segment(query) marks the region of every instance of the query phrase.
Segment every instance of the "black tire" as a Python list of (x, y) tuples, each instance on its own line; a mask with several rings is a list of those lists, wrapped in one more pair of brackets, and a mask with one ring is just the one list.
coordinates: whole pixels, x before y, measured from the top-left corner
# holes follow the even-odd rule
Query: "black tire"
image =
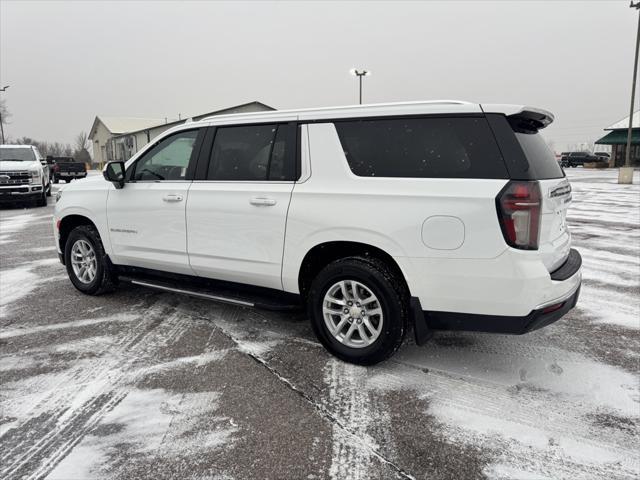
[(52, 186), (50, 180), (49, 182), (46, 191), (46, 195), (47, 197), (51, 197), (52, 193)]
[(54, 175), (53, 182), (54, 184), (58, 184), (59, 182), (59, 178), (58, 178), (55, 176)]
[[(116, 285), (116, 279), (115, 270), (104, 250), (98, 231), (92, 225), (81, 225), (72, 230), (67, 239), (64, 249), (64, 255), (66, 268), (70, 279), (76, 289), (83, 293), (90, 295), (100, 295), (114, 290)], [(81, 239), (87, 241), (94, 249), (97, 261), (96, 274), (92, 282), (88, 283), (84, 283), (80, 281), (73, 270), (71, 259), (71, 249), (75, 242)]]
[(70, 183), (71, 179), (65, 179), (66, 184), (67, 183)]
[(47, 203), (46, 192), (43, 184), (43, 190), (34, 204), (38, 207), (46, 207)]
[[(362, 365), (372, 365), (385, 360), (394, 354), (402, 343), (408, 327), (409, 317), (409, 293), (404, 280), (394, 273), (385, 262), (374, 258), (362, 257), (349, 257), (331, 262), (320, 272), (312, 282), (307, 301), (308, 312), (314, 332), (319, 340), (329, 352), (346, 362)], [(378, 299), (384, 316), (383, 327), (379, 337), (369, 346), (358, 348), (346, 346), (335, 338), (326, 326), (322, 310), (325, 293), (337, 282), (345, 279), (356, 280), (364, 285), (375, 294)]]

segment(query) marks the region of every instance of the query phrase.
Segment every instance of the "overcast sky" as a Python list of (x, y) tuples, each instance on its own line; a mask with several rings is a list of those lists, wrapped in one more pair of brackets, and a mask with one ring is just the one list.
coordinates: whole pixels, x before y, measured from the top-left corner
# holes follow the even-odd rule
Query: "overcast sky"
[(357, 102), (357, 81), (347, 73), (352, 66), (369, 68), (374, 74), (365, 79), (364, 96), (365, 103), (437, 99), (461, 99), (479, 102), (526, 104), (551, 109), (557, 120), (545, 133), (559, 151), (572, 143), (600, 138), (603, 128), (628, 115), (637, 15), (626, 0), (595, 1), (399, 2), (176, 2), (166, 1), (126, 2), (37, 2), (0, 0), (0, 83), (11, 87), (2, 94), (12, 115), (6, 132), (12, 137), (27, 136), (42, 140), (70, 142), (79, 131), (88, 131), (95, 116), (175, 117), (202, 113), (258, 99), (278, 109), (351, 104)]

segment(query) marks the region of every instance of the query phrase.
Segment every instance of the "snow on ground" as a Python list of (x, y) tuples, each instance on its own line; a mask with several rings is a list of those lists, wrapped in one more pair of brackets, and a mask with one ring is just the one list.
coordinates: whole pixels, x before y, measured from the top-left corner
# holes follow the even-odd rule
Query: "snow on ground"
[(584, 282), (578, 307), (596, 322), (619, 325), (623, 327), (640, 329), (640, 182), (636, 171), (636, 183), (632, 185), (620, 185), (616, 183), (617, 170), (568, 169), (567, 174), (571, 182), (573, 191), (573, 201), (568, 213), (568, 221), (573, 237), (574, 246), (582, 253), (584, 269)]
[[(584, 259), (584, 283), (577, 308), (556, 324), (522, 337), (455, 332), (439, 333), (423, 348), (408, 341), (391, 361), (369, 368), (345, 364), (328, 355), (315, 341), (304, 315), (254, 311), (130, 287), (104, 297), (81, 297), (66, 280), (52, 248), (48, 213), (0, 212), (0, 243), (0, 267), (0, 478), (132, 478), (319, 478), (540, 479), (628, 479), (640, 477), (640, 406), (639, 361), (640, 338), (640, 182), (629, 186), (615, 184), (616, 171), (568, 170), (575, 198), (567, 216), (574, 242)], [(27, 253), (27, 259), (14, 258), (17, 244)]]
[[(46, 267), (59, 264), (58, 258), (48, 258), (24, 263), (17, 267), (3, 271), (0, 277), (0, 318), (8, 316), (8, 306), (14, 304), (37, 288), (40, 283), (44, 282), (48, 282), (52, 280), (51, 276), (38, 275)], [(58, 276), (55, 280), (66, 278)]]

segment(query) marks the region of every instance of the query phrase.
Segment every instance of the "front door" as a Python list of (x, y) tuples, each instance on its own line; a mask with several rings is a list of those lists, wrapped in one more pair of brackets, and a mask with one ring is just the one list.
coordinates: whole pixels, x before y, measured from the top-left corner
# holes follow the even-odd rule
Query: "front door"
[(211, 151), (202, 156), (209, 159), (207, 171), (191, 185), (187, 207), (188, 252), (191, 266), (196, 274), (205, 277), (278, 289), (282, 289), (281, 269), (287, 212), (294, 184), (296, 136), (294, 124), (270, 124), (262, 125), (217, 127)]
[(107, 202), (107, 214), (110, 238), (114, 254), (112, 259), (114, 263), (186, 274), (191, 274), (186, 248), (186, 225), (185, 216), (188, 191), (191, 184), (191, 167), (195, 164), (198, 149), (204, 129), (182, 130), (161, 139), (127, 168), (125, 188), (110, 191)]

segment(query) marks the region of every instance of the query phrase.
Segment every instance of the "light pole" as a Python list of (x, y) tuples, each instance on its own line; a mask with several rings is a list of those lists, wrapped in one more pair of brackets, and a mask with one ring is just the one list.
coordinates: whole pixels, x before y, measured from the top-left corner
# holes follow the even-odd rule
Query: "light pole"
[(367, 70), (359, 70), (355, 68), (354, 68), (350, 70), (351, 74), (358, 77), (359, 81), (359, 104), (362, 104), (362, 81), (364, 76), (368, 76), (371, 75), (371, 72)]
[[(0, 111), (0, 125), (1, 143), (4, 144), (5, 142), (4, 131), (3, 127), (2, 114), (1, 108)], [(1, 88), (0, 89), (1, 92), (7, 91), (5, 90), (11, 86), (7, 85)]]
[(638, 12), (638, 26), (636, 38), (635, 56), (634, 61), (633, 77), (631, 93), (630, 113), (627, 137), (625, 157), (625, 164), (623, 168), (620, 168), (619, 173), (618, 183), (633, 183), (633, 168), (631, 165), (631, 144), (633, 124), (633, 120), (635, 97), (635, 93), (638, 65), (638, 58), (640, 46), (640, 2), (635, 3), (631, 0), (630, 4), (630, 8), (635, 8)]

